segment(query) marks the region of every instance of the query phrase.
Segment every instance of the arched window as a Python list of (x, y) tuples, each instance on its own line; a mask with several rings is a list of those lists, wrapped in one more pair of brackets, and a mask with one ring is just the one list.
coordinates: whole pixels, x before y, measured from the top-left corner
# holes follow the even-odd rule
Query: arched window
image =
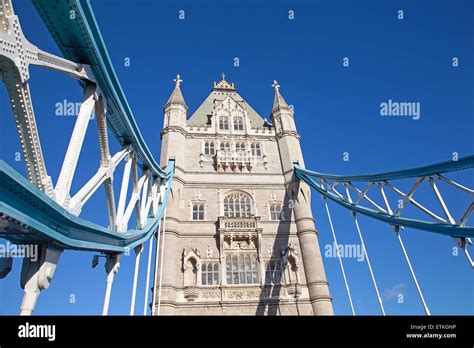
[(219, 129), (222, 130), (228, 130), (229, 128), (229, 126), (228, 117), (224, 116), (221, 116), (219, 119)]
[(220, 150), (224, 152), (230, 152), (230, 143), (228, 142), (221, 142), (220, 145)]
[(241, 117), (234, 117), (234, 130), (241, 131), (243, 130), (243, 121)]
[(261, 156), (262, 152), (261, 153), (261, 148), (260, 143), (252, 143), (251, 146), (251, 152), (253, 156)]
[(215, 153), (214, 142), (210, 141), (211, 142), (205, 142), (204, 153), (207, 155), (214, 155)]
[(243, 143), (237, 143), (235, 144), (236, 152), (241, 155), (245, 153), (245, 144)]
[(238, 218), (249, 217), (253, 216), (252, 209), (252, 202), (251, 198), (247, 195), (242, 193), (235, 192), (228, 195), (224, 198), (224, 215), (227, 217), (234, 217)]

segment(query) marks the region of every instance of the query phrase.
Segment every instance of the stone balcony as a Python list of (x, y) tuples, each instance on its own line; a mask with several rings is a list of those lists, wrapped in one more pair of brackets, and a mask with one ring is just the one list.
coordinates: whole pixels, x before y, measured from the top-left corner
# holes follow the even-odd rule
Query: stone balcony
[(227, 151), (217, 150), (215, 157), (217, 171), (222, 172), (232, 171), (234, 172), (238, 170), (242, 171), (246, 171), (250, 172), (254, 166), (256, 162), (256, 158), (252, 155), (250, 151), (242, 152), (231, 151)]
[(260, 251), (261, 247), (261, 234), (263, 229), (259, 226), (260, 216), (253, 216), (255, 217), (241, 218), (219, 217), (218, 224), (218, 233), (220, 242), (221, 258), (224, 255), (222, 251), (227, 250), (253, 250), (257, 251), (259, 256), (261, 255)]
[(255, 217), (241, 218), (219, 217), (219, 231), (224, 232), (256, 232), (259, 228), (259, 223), (260, 217), (254, 216)]

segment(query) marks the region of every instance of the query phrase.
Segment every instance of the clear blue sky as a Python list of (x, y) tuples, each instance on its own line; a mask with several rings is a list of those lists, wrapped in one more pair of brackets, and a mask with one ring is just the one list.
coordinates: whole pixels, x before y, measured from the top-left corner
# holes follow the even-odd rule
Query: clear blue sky
[[(474, 3), (470, 1), (248, 1), (144, 1), (123, 2), (93, 0), (92, 4), (112, 60), (142, 133), (155, 157), (159, 158), (160, 132), (163, 122), (162, 108), (172, 89), (174, 76), (179, 72), (184, 80), (182, 90), (191, 112), (195, 110), (209, 93), (213, 81), (224, 71), (229, 81), (235, 82), (240, 94), (265, 118), (270, 114), (273, 101), (272, 80), (277, 79), (286, 100), (293, 105), (307, 167), (317, 171), (340, 174), (370, 173), (412, 167), (451, 159), (453, 151), (462, 156), (473, 154), (474, 72)], [(403, 237), (432, 314), (474, 314), (474, 280), (465, 257), (452, 255), (453, 242), (450, 238), (408, 229)], [(96, 270), (90, 267), (92, 254), (66, 251), (63, 255), (51, 287), (40, 295), (35, 314), (100, 314), (105, 290), (105, 274), (102, 263)], [(423, 314), (422, 307), (394, 234), (387, 225), (361, 217), (360, 222), (388, 314)], [(81, 101), (81, 90), (74, 80), (50, 71), (32, 68), (31, 91), (48, 171), (56, 181), (75, 118), (55, 116), (55, 104), (66, 99), (73, 102)], [(366, 264), (353, 259), (344, 259), (356, 311), (360, 314), (378, 314), (379, 310)], [(20, 147), (6, 91), (3, 87), (0, 93), (0, 158), (24, 174), (24, 163), (14, 161)], [(28, 39), (46, 51), (60, 53), (30, 1), (16, 0), (14, 5)], [(134, 258), (125, 257), (113, 288), (110, 314), (128, 314)], [(11, 274), (0, 282), (0, 314), (17, 314), (22, 295), (19, 285), (20, 260), (16, 260)], [(77, 190), (95, 171), (99, 162), (95, 122), (89, 129), (73, 189)], [(324, 258), (325, 265), (336, 314), (351, 314), (337, 258)], [(400, 117), (380, 117), (380, 103), (389, 100), (421, 103), (420, 120)], [(352, 217), (340, 207), (330, 205), (340, 243), (359, 243)], [(313, 194), (313, 209), (322, 247), (333, 242), (321, 199)], [(99, 192), (81, 216), (106, 224), (104, 199)], [(454, 212), (459, 213), (467, 202), (445, 191)], [(138, 293), (137, 312), (142, 311), (145, 265), (143, 261)], [(426, 187), (418, 198), (431, 207), (438, 207)], [(472, 187), (474, 183), (472, 173), (453, 177)], [(342, 67), (343, 56), (350, 58), (350, 67)], [(186, 20), (178, 20), (178, 10), (185, 10)], [(398, 9), (404, 10), (405, 20), (397, 20)], [(452, 57), (459, 57), (459, 68), (452, 67)], [(288, 10), (295, 10), (295, 20), (288, 20)], [(396, 295), (404, 294), (404, 303), (398, 304)], [(131, 67), (124, 67), (125, 57), (130, 57)], [(240, 67), (234, 67), (234, 57), (240, 58)], [(343, 161), (343, 152), (349, 152), (349, 161)], [(75, 304), (69, 303), (70, 295), (75, 295)]]

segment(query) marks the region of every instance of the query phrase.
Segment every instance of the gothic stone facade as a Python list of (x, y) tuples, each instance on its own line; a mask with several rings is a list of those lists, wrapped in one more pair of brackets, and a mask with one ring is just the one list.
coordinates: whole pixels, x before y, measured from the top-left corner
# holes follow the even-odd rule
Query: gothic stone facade
[(214, 85), (209, 96), (188, 120), (188, 110), (180, 88), (181, 81), (178, 75), (174, 89), (164, 108), (164, 124), (162, 132), (161, 166), (166, 166), (169, 160), (174, 160), (176, 170), (166, 217), (161, 313), (167, 315), (332, 315), (332, 306), (311, 211), (308, 187), (294, 180), (292, 171), (293, 163), (304, 165), (292, 111), (283, 98), (275, 81), (275, 97), (270, 123), (263, 119), (237, 92), (236, 87), (223, 79)]

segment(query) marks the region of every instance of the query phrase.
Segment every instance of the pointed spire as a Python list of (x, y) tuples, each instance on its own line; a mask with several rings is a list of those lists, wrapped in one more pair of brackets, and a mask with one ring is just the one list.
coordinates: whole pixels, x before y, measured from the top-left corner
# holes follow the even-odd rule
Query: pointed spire
[(272, 86), (275, 90), (275, 95), (273, 107), (272, 112), (274, 112), (278, 110), (289, 110), (291, 113), (291, 109), (283, 98), (280, 93), (280, 86), (276, 80), (275, 79), (272, 85)]
[(180, 89), (180, 85), (183, 81), (180, 77), (179, 73), (173, 81), (175, 82), (175, 87), (167, 102), (164, 107), (166, 107), (172, 104), (179, 104), (184, 106), (187, 108), (184, 98)]

